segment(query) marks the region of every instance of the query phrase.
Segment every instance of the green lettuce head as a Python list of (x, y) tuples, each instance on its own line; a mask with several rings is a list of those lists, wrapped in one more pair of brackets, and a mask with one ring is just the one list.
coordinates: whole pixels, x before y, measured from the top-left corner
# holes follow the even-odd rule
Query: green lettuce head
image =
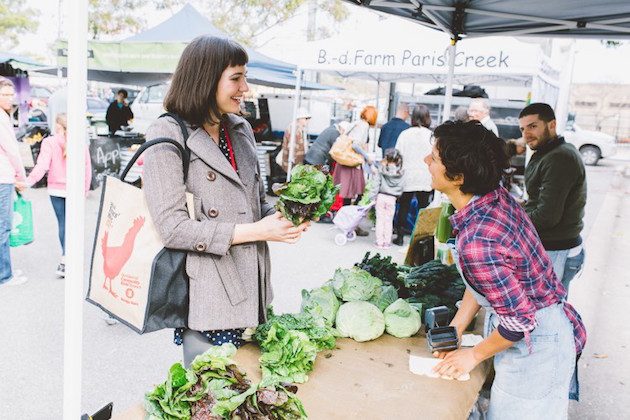
[(310, 291), (302, 290), (302, 298), (301, 311), (315, 316), (323, 317), (328, 325), (333, 325), (340, 303), (336, 296), (332, 287), (330, 286), (323, 286)]

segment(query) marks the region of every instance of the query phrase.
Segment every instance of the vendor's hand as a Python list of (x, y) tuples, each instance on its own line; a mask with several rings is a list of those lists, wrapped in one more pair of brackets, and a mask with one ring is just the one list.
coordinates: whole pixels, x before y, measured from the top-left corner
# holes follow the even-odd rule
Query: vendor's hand
[(469, 373), (482, 361), (475, 356), (474, 348), (462, 348), (445, 354), (442, 361), (433, 368), (434, 372), (442, 376), (448, 376), (453, 378), (457, 378), (467, 373)]
[(295, 243), (300, 239), (302, 232), (311, 224), (308, 222), (304, 223), (296, 227), (290, 221), (283, 217), (279, 211), (260, 220), (257, 224), (262, 233), (264, 240), (291, 243)]
[(19, 192), (21, 193), (22, 192), (28, 188), (28, 186), (27, 184), (23, 182), (18, 181), (16, 182), (15, 183), (15, 189)]

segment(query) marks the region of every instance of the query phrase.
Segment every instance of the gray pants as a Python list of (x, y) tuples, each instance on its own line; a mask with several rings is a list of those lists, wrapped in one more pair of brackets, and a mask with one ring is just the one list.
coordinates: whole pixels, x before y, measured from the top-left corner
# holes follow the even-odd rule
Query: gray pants
[(188, 368), (196, 356), (202, 354), (209, 349), (212, 345), (207, 338), (204, 337), (200, 332), (188, 329), (185, 329), (182, 337), (183, 341), (183, 354), (185, 367)]

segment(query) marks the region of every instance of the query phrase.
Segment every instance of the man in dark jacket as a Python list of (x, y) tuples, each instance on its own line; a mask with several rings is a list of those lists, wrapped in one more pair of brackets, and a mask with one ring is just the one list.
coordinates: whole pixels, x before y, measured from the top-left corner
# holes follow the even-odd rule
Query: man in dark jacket
[(117, 93), (117, 98), (109, 106), (106, 113), (106, 121), (108, 125), (110, 134), (113, 135), (116, 131), (120, 130), (122, 126), (127, 126), (130, 120), (134, 119), (133, 113), (126, 101), (128, 94), (126, 90), (120, 89)]
[(410, 126), (405, 120), (409, 118), (409, 109), (408, 104), (402, 103), (398, 105), (395, 117), (381, 127), (380, 135), (377, 144), (383, 151), (391, 148), (395, 148), (400, 133), (410, 127)]
[(314, 165), (328, 165), (332, 162), (329, 153), (334, 143), (341, 133), (348, 129), (349, 124), (343, 121), (339, 123), (335, 123), (323, 130), (309, 147), (304, 159), (304, 163)]
[(557, 135), (555, 113), (547, 103), (533, 103), (522, 110), (519, 116), (519, 125), (525, 140), (534, 153), (525, 171), (525, 181), (529, 198), (525, 205), (525, 209), (537, 230), (544, 247), (553, 262), (556, 275), (567, 289), (572, 278), (581, 270), (584, 259), (584, 251), (580, 234), (583, 228), (584, 209), (587, 195), (585, 168), (579, 152), (572, 144), (566, 143), (563, 137)]

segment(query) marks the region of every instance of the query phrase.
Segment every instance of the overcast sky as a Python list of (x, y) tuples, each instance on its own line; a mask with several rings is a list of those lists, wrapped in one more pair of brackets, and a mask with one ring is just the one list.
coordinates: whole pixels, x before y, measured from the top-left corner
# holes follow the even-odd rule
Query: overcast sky
[[(606, 48), (599, 40), (578, 40), (576, 48), (577, 52), (573, 75), (573, 83), (611, 83), (630, 84), (630, 40), (616, 48)], [(40, 10), (40, 23), (37, 33), (33, 35), (24, 36), (16, 49), (18, 53), (32, 52), (42, 57), (46, 57), (48, 61), (52, 60), (48, 47), (57, 37), (58, 0), (24, 0), (29, 7)], [(377, 18), (374, 14), (366, 10), (362, 10), (349, 6), (353, 13), (349, 20), (344, 23), (344, 27), (358, 26), (364, 29), (370, 26), (368, 22)], [(278, 38), (270, 44), (282, 44), (282, 36), (288, 39), (295, 38), (296, 28), (306, 26), (305, 16), (298, 16), (294, 21), (282, 29), (275, 30), (274, 35)], [(169, 14), (165, 11), (144, 13), (150, 26), (158, 23), (167, 18)], [(275, 51), (265, 48), (265, 53), (273, 56)], [(277, 54), (276, 58), (281, 58), (281, 54)]]

